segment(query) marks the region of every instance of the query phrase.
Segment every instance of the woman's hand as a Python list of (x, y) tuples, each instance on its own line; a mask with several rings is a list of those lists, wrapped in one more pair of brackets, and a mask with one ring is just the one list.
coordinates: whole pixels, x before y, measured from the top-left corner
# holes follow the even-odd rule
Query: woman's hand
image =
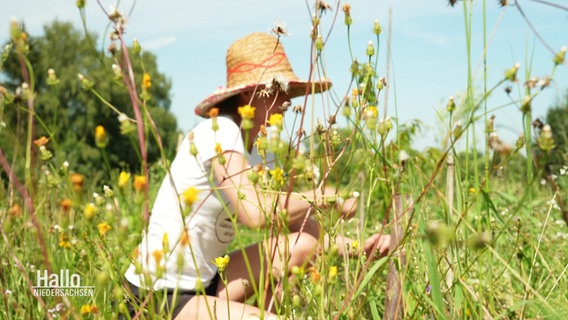
[[(364, 247), (362, 248), (369, 258), (373, 259), (382, 257), (388, 254), (391, 239), (390, 235), (382, 234), (374, 234), (366, 239), (364, 243)], [(374, 255), (373, 253), (374, 250)]]

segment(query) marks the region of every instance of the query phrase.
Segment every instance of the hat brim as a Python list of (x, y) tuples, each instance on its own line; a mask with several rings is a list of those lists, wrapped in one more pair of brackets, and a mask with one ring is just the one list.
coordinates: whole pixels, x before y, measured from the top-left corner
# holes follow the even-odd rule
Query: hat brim
[[(206, 118), (208, 118), (209, 110), (215, 106), (222, 104), (226, 100), (241, 93), (255, 90), (262, 90), (266, 86), (263, 84), (252, 84), (248, 85), (244, 85), (228, 88), (220, 88), (196, 105), (194, 111), (196, 115)], [(291, 98), (302, 96), (307, 94), (320, 93), (329, 89), (332, 85), (331, 81), (323, 79), (325, 80), (313, 81), (309, 82), (300, 80), (292, 80), (288, 82), (288, 86), (287, 95)]]

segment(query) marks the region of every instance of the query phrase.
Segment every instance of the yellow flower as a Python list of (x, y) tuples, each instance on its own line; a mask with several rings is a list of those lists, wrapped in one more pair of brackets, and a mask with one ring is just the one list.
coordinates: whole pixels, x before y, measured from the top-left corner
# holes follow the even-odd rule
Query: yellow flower
[(220, 272), (223, 272), (230, 261), (230, 257), (227, 255), (223, 256), (225, 257), (219, 257), (215, 258), (214, 263), (218, 268), (219, 273)]
[(215, 152), (218, 154), (216, 155), (221, 155), (223, 152), (222, 148), (220, 143), (217, 142), (215, 146)]
[(357, 240), (353, 240), (355, 241), (352, 241), (351, 245), (354, 250), (357, 250), (359, 245), (359, 241)]
[(190, 206), (197, 201), (197, 197), (199, 193), (199, 190), (192, 186), (191, 186), (183, 192), (183, 196), (185, 204), (185, 205), (189, 207)]
[(376, 107), (374, 106), (369, 106), (365, 108), (365, 114), (367, 118), (377, 118), (378, 116), (378, 111)]
[(163, 235), (162, 239), (162, 243), (163, 251), (165, 252), (169, 251), (169, 239), (168, 234), (166, 231)]
[(133, 186), (136, 191), (141, 192), (141, 191), (145, 190), (147, 183), (146, 177), (145, 176), (137, 175), (134, 178)]
[(59, 247), (65, 248), (69, 248), (71, 247), (71, 243), (70, 243), (68, 235), (65, 233), (61, 233), (59, 241)]
[(330, 281), (332, 281), (336, 278), (338, 271), (338, 270), (337, 266), (331, 266), (329, 270), (329, 272), (328, 277)]
[(98, 226), (99, 235), (102, 237), (104, 237), (107, 232), (113, 228), (105, 222), (101, 223), (99, 223)]
[(476, 188), (472, 187), (470, 187), (469, 190), (470, 193), (475, 193), (476, 192)]
[(96, 208), (94, 204), (93, 203), (89, 203), (85, 206), (84, 213), (85, 218), (89, 220), (93, 218), (96, 212)]
[(123, 188), (128, 184), (131, 174), (123, 171), (119, 174), (118, 182), (118, 186), (119, 188)]
[(142, 82), (142, 86), (143, 90), (147, 90), (151, 87), (152, 83), (151, 82), (151, 78), (150, 74), (146, 73), (144, 73)]
[(87, 315), (87, 314), (91, 313), (92, 310), (91, 305), (87, 304), (83, 304), (85, 305), (82, 305), (80, 309), (80, 313), (83, 315)]
[(163, 256), (163, 250), (155, 250), (151, 253), (155, 260), (157, 265), (159, 265), (161, 260)]
[(97, 147), (101, 148), (105, 148), (107, 145), (109, 140), (106, 131), (104, 127), (100, 125), (98, 125), (95, 129), (95, 143)]
[(275, 169), (271, 170), (270, 169), (271, 181), (271, 185), (273, 189), (279, 189), (284, 183), (284, 177), (283, 179), (284, 172), (281, 168), (277, 167)]
[(246, 105), (244, 106), (238, 107), (238, 112), (239, 114), (243, 119), (252, 120), (254, 119), (255, 113), (256, 108), (251, 106), (252, 105)]
[(282, 121), (283, 115), (279, 113), (275, 113), (271, 115), (268, 121), (269, 125), (279, 127), (277, 128), (282, 129)]

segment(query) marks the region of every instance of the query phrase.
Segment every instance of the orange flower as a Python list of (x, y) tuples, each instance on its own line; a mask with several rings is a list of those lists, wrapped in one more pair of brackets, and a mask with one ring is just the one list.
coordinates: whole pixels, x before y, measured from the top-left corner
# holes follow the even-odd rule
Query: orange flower
[(163, 257), (163, 250), (155, 250), (151, 253), (154, 258), (157, 265), (161, 263), (160, 262)]
[(49, 141), (49, 139), (44, 136), (41, 136), (41, 137), (35, 140), (34, 139), (34, 144), (39, 147), (42, 146), (46, 145)]
[(187, 230), (184, 229), (180, 237), (180, 242), (182, 246), (185, 246), (190, 244), (190, 238)]
[(134, 181), (133, 186), (136, 191), (140, 192), (144, 190), (145, 190), (147, 183), (146, 177), (145, 176), (137, 175), (134, 177)]
[(62, 200), (61, 200), (60, 204), (64, 212), (68, 212), (71, 208), (72, 205), (72, 201), (69, 199), (64, 199)]
[(22, 213), (22, 209), (20, 205), (16, 203), (8, 209), (8, 215), (14, 217), (19, 217)]
[(213, 107), (215, 108), (211, 108), (208, 113), (209, 117), (213, 118), (218, 116), (219, 112), (219, 108)]
[(74, 191), (78, 192), (82, 191), (83, 186), (84, 182), (84, 176), (81, 176), (83, 175), (76, 173), (74, 173), (70, 175), (70, 178), (73, 188)]

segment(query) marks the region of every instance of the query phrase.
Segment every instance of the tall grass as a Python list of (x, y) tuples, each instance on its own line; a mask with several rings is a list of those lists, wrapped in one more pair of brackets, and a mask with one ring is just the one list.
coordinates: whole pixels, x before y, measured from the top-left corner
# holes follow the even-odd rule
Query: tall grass
[[(487, 77), (487, 9), (483, 0), (483, 60), (482, 89), (476, 89), (472, 48), (473, 2), (463, 0), (464, 39), (467, 50), (467, 71), (463, 97), (450, 99), (440, 119), (448, 137), (442, 146), (422, 151), (412, 150), (411, 141), (420, 131), (418, 123), (400, 123), (396, 115), (406, 107), (395, 105), (390, 118), (385, 93), (397, 94), (386, 69), (379, 69), (379, 58), (390, 50), (378, 21), (372, 28), (377, 41), (368, 45), (363, 62), (357, 62), (349, 39), (352, 63), (350, 87), (335, 90), (349, 93), (347, 98), (331, 94), (308, 99), (292, 111), (296, 119), (285, 128), (288, 132), (306, 132), (308, 136), (300, 135), (267, 137), (267, 147), (277, 155), (274, 163), (262, 163), (281, 168), (288, 174), (275, 188), (274, 178), (262, 171), (257, 172), (269, 191), (286, 194), (293, 190), (335, 186), (339, 191), (335, 202), (357, 193), (360, 201), (357, 216), (349, 221), (341, 219), (338, 212), (316, 208), (315, 219), (332, 245), (339, 234), (356, 239), (341, 249), (358, 254), (365, 238), (374, 233), (397, 233), (388, 256), (380, 259), (360, 254), (351, 259), (338, 255), (338, 247), (319, 251), (313, 265), (283, 271), (294, 278), (265, 276), (253, 284), (255, 295), (247, 301), (262, 306), (273, 306), (285, 319), (401, 319), (527, 319), (542, 318), (561, 319), (568, 311), (566, 222), (562, 220), (557, 201), (568, 184), (566, 173), (558, 173), (554, 191), (541, 183), (545, 169), (535, 161), (536, 154), (551, 152), (545, 133), (533, 136), (531, 106), (545, 86), (531, 87), (531, 68), (504, 66), (503, 79), (492, 85)], [(0, 99), (2, 108), (17, 107), (27, 110), (29, 117), (24, 141), (14, 141), (14, 145), (25, 145), (24, 159), (7, 159), (0, 147), (0, 162), (5, 173), (0, 190), (1, 230), (0, 317), (6, 319), (81, 318), (117, 318), (124, 310), (129, 291), (122, 277), (148, 220), (149, 206), (163, 177), (168, 173), (167, 158), (159, 163), (146, 163), (147, 141), (160, 141), (159, 132), (145, 108), (148, 97), (144, 87), (137, 88), (135, 79), (144, 77), (134, 73), (127, 52), (133, 50), (122, 39), (123, 23), (119, 16), (110, 15), (124, 59), (121, 77), (133, 103), (139, 144), (140, 172), (122, 172), (116, 167), (107, 187), (73, 172), (73, 166), (54, 156), (60, 153), (56, 141), (43, 141), (34, 135), (34, 127), (43, 120), (34, 111), (34, 67), (25, 55), (26, 38), (16, 24), (12, 26), (10, 54), (18, 56), (22, 73), (22, 104), (9, 99), (14, 94), (6, 91)], [(525, 129), (518, 141), (502, 143), (496, 136), (490, 96), (509, 85), (517, 86), (518, 96), (508, 106)], [(38, 276), (46, 270), (50, 274), (68, 270), (79, 275), (82, 286), (92, 287), (93, 296), (34, 296)], [(312, 22), (311, 75), (325, 75), (326, 61), (333, 58), (325, 51), (328, 35), (342, 28), (339, 18), (327, 31), (320, 23), (330, 8), (317, 0)], [(289, 232), (280, 222), (287, 218), (280, 216), (265, 230), (238, 229), (232, 249), (239, 249), (250, 243)], [(168, 311), (153, 311), (164, 302), (162, 297), (148, 294), (140, 305), (151, 310), (146, 314), (140, 311), (139, 318), (170, 318)], [(338, 6), (334, 20), (343, 12), (343, 23), (350, 38), (352, 18), (349, 5)], [(84, 87), (110, 106), (85, 75), (81, 80)], [(266, 290), (282, 291), (279, 301), (266, 301)], [(323, 105), (324, 120), (309, 112), (313, 105)], [(551, 63), (550, 79), (561, 63)], [(104, 136), (99, 135), (100, 148), (104, 151)], [(465, 142), (465, 148), (457, 149), (458, 142)], [(531, 65), (530, 52), (525, 63)]]

